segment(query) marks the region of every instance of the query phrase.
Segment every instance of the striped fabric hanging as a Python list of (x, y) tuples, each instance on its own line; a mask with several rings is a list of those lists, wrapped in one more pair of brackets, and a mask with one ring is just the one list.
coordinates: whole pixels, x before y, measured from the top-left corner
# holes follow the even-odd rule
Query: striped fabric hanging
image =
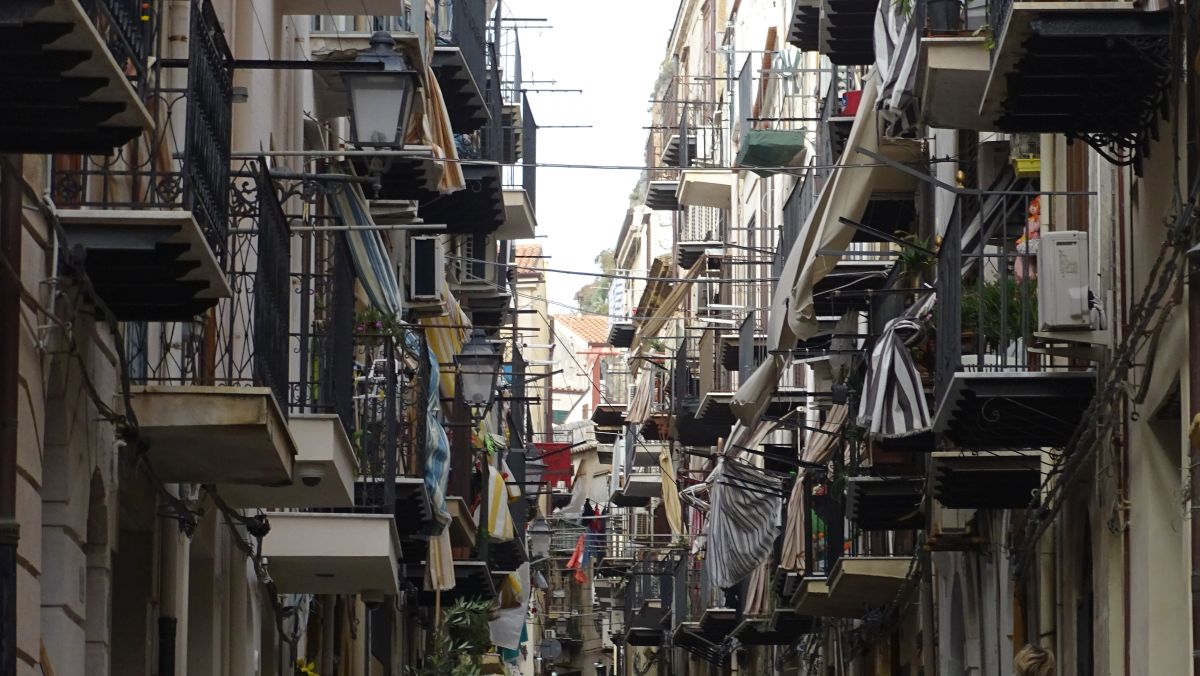
[(902, 316), (891, 321), (886, 325), (872, 351), (869, 373), (860, 402), (857, 421), (859, 426), (865, 428), (872, 437), (885, 439), (906, 437), (928, 431), (932, 424), (928, 404), (919, 374), (903, 337), (919, 334), (922, 329), (918, 321)]
[(770, 554), (779, 531), (779, 515), (783, 492), (783, 480), (745, 465), (732, 458), (724, 458), (711, 477), (711, 506), (708, 535), (706, 565), (710, 579), (716, 587), (727, 588), (738, 583), (753, 571)]
[(878, 102), (879, 115), (885, 136), (901, 137), (908, 134), (914, 130), (919, 119), (918, 99), (914, 94), (918, 69), (919, 35), (915, 22), (911, 20), (912, 8), (906, 10), (901, 2), (880, 2), (877, 10), (873, 37), (876, 59), (876, 71), (882, 76)]

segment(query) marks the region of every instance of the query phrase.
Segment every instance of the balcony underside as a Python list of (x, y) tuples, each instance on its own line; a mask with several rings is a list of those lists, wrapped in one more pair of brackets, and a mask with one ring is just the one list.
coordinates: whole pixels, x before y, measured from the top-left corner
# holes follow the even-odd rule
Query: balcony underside
[(861, 529), (867, 531), (920, 529), (924, 524), (922, 505), (924, 479), (920, 477), (851, 477), (848, 481), (846, 495), (848, 517)]
[[(680, 138), (680, 134), (674, 134), (669, 139), (662, 152), (661, 161), (664, 166), (678, 167), (685, 166), (682, 163)], [(695, 135), (689, 134), (687, 138), (687, 146), (689, 163), (696, 158), (696, 152), (697, 148)]]
[[(443, 605), (462, 599), (474, 599), (493, 600), (496, 595), (495, 584), (491, 572), (486, 564), (480, 561), (469, 561), (459, 560), (454, 562), (455, 584), (454, 588), (440, 593), (440, 600)], [(417, 597), (419, 606), (433, 607), (437, 600), (435, 592), (425, 591), (424, 584), (425, 571), (423, 565), (407, 565), (408, 579), (419, 591)]]
[[(916, 207), (913, 193), (875, 193), (869, 201), (860, 222), (874, 230), (894, 236), (898, 231), (906, 233), (916, 232)], [(882, 237), (863, 229), (857, 229), (852, 241), (863, 243), (878, 243), (888, 241)]]
[(874, 52), (873, 33), (876, 10), (880, 0), (824, 0), (822, 8), (820, 44), (821, 52), (837, 65), (869, 65), (874, 63)]
[(793, 599), (794, 610), (798, 615), (810, 617), (859, 618), (864, 614), (861, 605), (851, 604), (843, 600), (837, 600), (830, 596), (829, 579), (823, 576), (804, 577), (801, 582)]
[(398, 594), (398, 579), (400, 548), (392, 515), (288, 512), (268, 512), (271, 529), (262, 542), (262, 553), (272, 578), (281, 593), (330, 594), (350, 594), (364, 592), (376, 592), (392, 595)]
[(438, 45), (435, 49), (432, 65), (444, 98), (453, 131), (460, 134), (468, 134), (478, 130), (489, 122), (490, 114), (481, 91), (466, 62), (459, 47)]
[[(419, 477), (400, 476), (395, 478), (395, 507), (396, 525), (399, 536), (404, 542), (419, 539), (435, 534), (437, 529), (427, 488), (423, 479)], [(357, 504), (378, 505), (384, 504), (383, 485), (378, 481), (367, 478), (358, 480), (354, 486)]]
[(934, 478), (934, 497), (945, 507), (959, 509), (1022, 509), (1028, 507), (1038, 495), (1041, 482), (1040, 452), (995, 451), (985, 454), (969, 454), (953, 452), (932, 453), (932, 471)]
[[(392, 200), (415, 200), (420, 203), (419, 214), (425, 223), (446, 224), (446, 234), (487, 233), (495, 231), (505, 223), (505, 206), (500, 165), (492, 163), (461, 165), (467, 185), (466, 189), (443, 195), (430, 187), (429, 159), (396, 158), (381, 176), (380, 198)], [(361, 176), (370, 173), (365, 165), (358, 162)]]
[(829, 576), (829, 594), (831, 601), (845, 607), (856, 607), (862, 609), (882, 607), (893, 602), (912, 569), (912, 559), (908, 557), (859, 557), (843, 556), (836, 563)]
[(638, 497), (627, 495), (623, 489), (617, 489), (610, 494), (610, 502), (613, 506), (622, 507), (645, 507), (649, 505), (650, 497)]
[[(739, 368), (739, 363), (741, 339), (738, 334), (725, 334), (720, 337), (722, 353), (722, 365), (727, 371), (736, 372)], [(754, 367), (766, 359), (767, 353), (767, 343), (765, 334), (754, 335), (753, 344), (753, 351)]]
[(232, 484), (220, 486), (222, 498), (231, 506), (242, 508), (312, 508), (345, 509), (355, 505), (355, 481), (358, 465), (354, 447), (339, 418), (335, 415), (312, 414), (302, 415), (292, 414), (288, 420), (288, 427), (298, 446), (293, 481), (287, 486), (267, 487)]
[(491, 539), (488, 544), (488, 565), (493, 574), (499, 574), (515, 572), (527, 559), (522, 542), (515, 538), (507, 540)]
[(160, 480), (171, 483), (224, 484), (251, 484), (265, 486), (290, 486), (297, 449), (285, 419), (268, 387), (187, 386), (134, 386), (132, 390), (131, 405), (137, 419), (140, 439), (148, 444), (145, 452)]
[(648, 183), (645, 203), (647, 207), (653, 210), (659, 210), (674, 211), (680, 208), (677, 197), (678, 181), (652, 181)]
[(626, 404), (600, 404), (594, 409), (591, 419), (597, 426), (606, 427), (622, 426), (625, 422)]
[[(729, 428), (736, 420), (730, 405), (735, 392), (711, 392), (702, 397), (696, 416), (697, 420), (716, 426), (724, 426), (727, 434)], [(770, 418), (783, 417), (807, 403), (809, 396), (802, 390), (780, 389), (772, 393), (764, 415)]]
[(672, 642), (674, 646), (681, 648), (693, 655), (714, 665), (724, 665), (729, 663), (730, 655), (722, 646), (725, 634), (714, 634), (700, 630), (697, 622), (686, 622), (680, 624), (672, 634)]
[(535, 237), (537, 224), (535, 211), (529, 194), (524, 188), (504, 188), (503, 193), (505, 212), (505, 223), (494, 233), (497, 240), (531, 239)]
[(788, 38), (789, 43), (802, 51), (817, 51), (820, 47), (820, 15), (821, 11), (819, 3), (809, 0), (797, 0), (794, 9), (794, 13)]
[(627, 348), (632, 345), (632, 341), (636, 333), (636, 329), (632, 323), (627, 321), (614, 321), (610, 328), (608, 339), (608, 343), (613, 347), (618, 348)]
[(220, 298), (230, 297), (231, 291), (219, 264), (192, 214), (184, 211), (106, 210), (76, 210), (59, 210), (58, 217), (69, 239), (67, 247), (84, 253), (83, 265), (99, 296), (118, 319), (125, 321), (187, 321), (214, 306)]
[(955, 372), (937, 409), (934, 427), (962, 449), (1023, 449), (1066, 446), (1095, 393), (1095, 372), (1018, 372)]
[(626, 480), (624, 490), (625, 496), (633, 498), (662, 498), (662, 476), (657, 472), (643, 472), (635, 471), (630, 473)]
[(921, 39), (921, 63), (919, 74), (923, 116), (930, 126), (951, 129), (989, 130), (994, 128), (994, 115), (981, 115), (979, 105), (985, 94), (991, 63), (985, 36), (956, 36), (952, 37), (929, 37)]
[(696, 206), (723, 209), (732, 209), (733, 189), (736, 184), (737, 175), (731, 171), (703, 169), (685, 169), (682, 173), (677, 195), (678, 202), (686, 206)]
[(644, 600), (633, 610), (625, 636), (625, 644), (636, 646), (660, 646), (665, 638), (664, 623), (667, 617), (667, 612), (661, 605), (661, 601), (655, 600)]
[(122, 146), (153, 126), (152, 118), (79, 0), (6, 0), (5, 21), (0, 26), (0, 96), (0, 149), (5, 152), (110, 154), (114, 148)]
[[(677, 411), (673, 421), (674, 430), (676, 439), (684, 445), (705, 447), (715, 445), (718, 439), (729, 435), (732, 415), (728, 421), (720, 420), (700, 419), (697, 407), (691, 407), (682, 407)], [(728, 411), (728, 403), (724, 408)]]
[(702, 256), (709, 255), (710, 259), (718, 258), (722, 255), (724, 244), (718, 241), (682, 241), (677, 243), (677, 266), (689, 271)]
[(994, 62), (981, 109), (985, 115), (994, 113), (1000, 131), (1059, 133), (1079, 137), (1100, 148), (1115, 145), (1123, 151), (1141, 152), (1150, 137), (1157, 135), (1157, 121), (1169, 113), (1171, 58), (1171, 12), (1142, 12), (1127, 2), (1091, 2), (1086, 9), (1074, 2), (1016, 2), (994, 53)]

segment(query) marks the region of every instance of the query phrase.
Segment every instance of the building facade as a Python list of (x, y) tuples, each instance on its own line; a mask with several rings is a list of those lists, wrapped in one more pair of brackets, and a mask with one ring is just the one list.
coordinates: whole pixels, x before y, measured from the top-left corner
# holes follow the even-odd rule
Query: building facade
[(645, 171), (616, 244), (619, 279), (610, 294), (610, 344), (623, 351), (601, 368), (600, 387), (611, 396), (592, 412), (600, 451), (612, 459), (603, 556), (592, 572), (593, 601), (606, 613), (606, 658), (581, 667), (568, 650), (561, 659), (587, 673), (1010, 674), (1019, 650), (1037, 644), (1057, 657), (1059, 675), (1195, 673), (1196, 618), (1193, 520), (1195, 300), (1191, 276), (1196, 218), (1196, 6), (1173, 2), (940, 2), (681, 0), (652, 97)]
[[(515, 300), (526, 287), (544, 299), (546, 282), (512, 271), (515, 242), (535, 236), (536, 124), (520, 83), (519, 39), (487, 0), (388, 2), (39, 0), (6, 5), (0, 29), (22, 68), (5, 70), (4, 91), (17, 93), (0, 116), (0, 306), (2, 313), (0, 520), (2, 528), (0, 674), (361, 674), (442, 673), (447, 660), (463, 659), (503, 673), (518, 662), (529, 588), (523, 529), (538, 492), (524, 482), (535, 437), (549, 430), (542, 400), (526, 384), (548, 369), (549, 332), (521, 341)], [(457, 655), (447, 650), (455, 613), (485, 627)]]

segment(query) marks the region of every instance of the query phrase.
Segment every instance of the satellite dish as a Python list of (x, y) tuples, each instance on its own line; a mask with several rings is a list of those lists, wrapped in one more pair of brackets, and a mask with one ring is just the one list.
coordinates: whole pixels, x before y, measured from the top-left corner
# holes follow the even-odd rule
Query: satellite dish
[(548, 638), (542, 640), (538, 646), (540, 656), (547, 660), (552, 661), (556, 660), (562, 656), (562, 644), (556, 639)]

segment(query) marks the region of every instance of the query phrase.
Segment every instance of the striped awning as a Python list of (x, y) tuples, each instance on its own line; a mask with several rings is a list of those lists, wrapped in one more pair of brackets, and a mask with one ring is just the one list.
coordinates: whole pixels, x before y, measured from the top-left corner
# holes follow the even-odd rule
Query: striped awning
[(877, 10), (873, 39), (875, 47), (876, 71), (880, 74), (881, 80), (878, 102), (879, 116), (886, 136), (901, 136), (914, 129), (919, 121), (918, 99), (914, 94), (918, 69), (919, 41), (919, 32), (912, 18), (913, 10), (898, 2), (880, 2)]
[(350, 228), (345, 234), (357, 276), (373, 307), (392, 316), (398, 316), (403, 310), (402, 294), (380, 233), (372, 229), (357, 229), (362, 226), (374, 226), (365, 197), (359, 184), (350, 183), (343, 189), (329, 196), (330, 203), (342, 223)]
[(868, 373), (858, 411), (857, 424), (868, 431), (871, 437), (879, 439), (890, 439), (906, 437), (928, 431), (933, 425), (920, 376), (913, 362), (906, 340), (922, 335), (922, 326), (913, 319), (903, 316), (887, 322), (872, 351)]
[[(427, 339), (431, 350), (440, 364), (451, 364), (469, 337), (470, 320), (453, 294), (443, 289), (443, 299), (446, 309), (446, 314), (434, 317), (423, 317), (419, 320), (421, 325), (425, 326)], [(452, 369), (441, 373), (441, 390), (448, 397), (456, 396), (455, 375)]]
[(747, 465), (735, 458), (724, 457), (710, 478), (711, 504), (708, 535), (706, 564), (710, 580), (716, 587), (725, 588), (733, 586), (750, 574), (770, 553), (779, 530), (779, 513), (783, 491), (782, 479)]

